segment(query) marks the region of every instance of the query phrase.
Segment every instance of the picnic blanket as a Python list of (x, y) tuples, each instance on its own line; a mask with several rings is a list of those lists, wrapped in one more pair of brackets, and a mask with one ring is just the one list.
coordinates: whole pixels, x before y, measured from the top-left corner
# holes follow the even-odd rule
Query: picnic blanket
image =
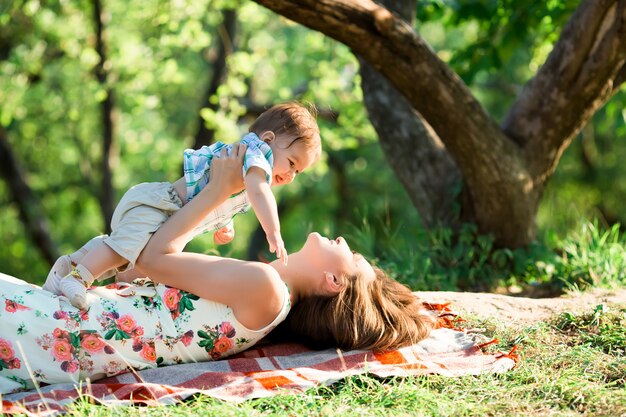
[(296, 343), (262, 344), (224, 360), (200, 363), (190, 363), (128, 373), (92, 382), (86, 381), (79, 386), (71, 384), (56, 384), (44, 386), (36, 390), (7, 395), (2, 398), (2, 412), (33, 414), (50, 416), (64, 412), (66, 406), (80, 397), (105, 405), (152, 405), (175, 404), (199, 393), (224, 400), (235, 402), (287, 393), (299, 392), (322, 385), (329, 385), (343, 378), (366, 373), (381, 377), (438, 374), (451, 377), (472, 374), (504, 372), (513, 368), (519, 359), (514, 347), (510, 352), (485, 352), (487, 346), (497, 343), (497, 339), (489, 340), (479, 331), (461, 328), (462, 319), (452, 312), (449, 305), (423, 303), (438, 317), (438, 325), (425, 340), (411, 346), (392, 351), (382, 352), (364, 350), (342, 351), (335, 349), (315, 351)]

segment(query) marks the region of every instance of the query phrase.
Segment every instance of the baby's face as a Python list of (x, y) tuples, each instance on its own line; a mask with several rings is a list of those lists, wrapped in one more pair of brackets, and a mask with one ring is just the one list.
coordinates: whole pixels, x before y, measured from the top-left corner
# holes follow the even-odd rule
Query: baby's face
[(269, 144), (273, 152), (274, 164), (272, 172), (272, 185), (283, 185), (291, 183), (295, 179), (296, 175), (302, 172), (314, 163), (315, 157), (314, 152), (306, 148), (302, 142), (296, 142), (292, 144), (293, 139), (285, 136), (279, 135), (272, 141)]

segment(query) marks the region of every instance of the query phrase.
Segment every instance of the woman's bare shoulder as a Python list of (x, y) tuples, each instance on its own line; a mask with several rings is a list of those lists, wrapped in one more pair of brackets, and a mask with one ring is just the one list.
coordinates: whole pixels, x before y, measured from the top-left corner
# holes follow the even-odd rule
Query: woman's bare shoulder
[(280, 281), (280, 274), (269, 264), (253, 261), (244, 261), (240, 263), (240, 269), (239, 274), (241, 279), (245, 281), (253, 281), (260, 285), (266, 285), (270, 283)]
[(246, 288), (242, 288), (243, 296), (234, 308), (238, 320), (245, 326), (251, 329), (258, 329), (263, 327), (272, 322), (280, 312), (283, 306), (285, 297), (284, 284), (276, 270), (270, 265), (257, 262), (252, 262), (247, 264), (245, 269), (248, 274), (246, 281), (249, 281), (251, 285)]
[(278, 272), (271, 265), (258, 262), (250, 262), (247, 269), (250, 274), (249, 279), (255, 283), (251, 286), (250, 297), (253, 299), (265, 300), (266, 302), (272, 302), (275, 298), (279, 299), (282, 305), (284, 289), (284, 284)]

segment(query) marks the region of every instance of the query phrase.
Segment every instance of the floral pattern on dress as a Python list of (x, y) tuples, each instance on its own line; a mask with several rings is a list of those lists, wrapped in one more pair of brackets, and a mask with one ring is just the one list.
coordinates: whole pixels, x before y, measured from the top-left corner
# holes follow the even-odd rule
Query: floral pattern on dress
[(189, 330), (177, 337), (163, 337), (162, 339), (165, 346), (171, 351), (177, 343), (182, 343), (186, 347), (192, 343), (194, 334), (194, 330)]
[(155, 297), (140, 296), (134, 300), (133, 305), (136, 308), (141, 308), (149, 314), (153, 314), (156, 310), (157, 312), (161, 307), (161, 301), (159, 298)]
[(139, 352), (141, 357), (150, 362), (155, 363), (157, 360), (154, 339), (135, 338), (133, 342), (132, 348), (134, 352)]
[(15, 352), (11, 343), (7, 340), (0, 338), (0, 370), (5, 369), (21, 369), (21, 363), (19, 359), (15, 356)]
[(80, 322), (89, 320), (89, 312), (85, 310), (69, 311), (62, 310), (58, 310), (53, 313), (53, 318), (59, 320), (65, 320), (65, 327), (68, 329), (74, 329), (80, 327)]
[(108, 284), (104, 288), (114, 290), (117, 295), (127, 298), (133, 297), (132, 306), (138, 309), (142, 309), (149, 314), (152, 314), (161, 309), (162, 303), (160, 297), (155, 297), (157, 291), (152, 291), (152, 295), (145, 295), (137, 292), (136, 289), (144, 290), (149, 288), (154, 290), (154, 282), (148, 278), (137, 278), (131, 283), (116, 282)]
[(193, 294), (174, 288), (168, 287), (163, 296), (164, 303), (167, 309), (169, 310), (173, 320), (179, 319), (177, 318), (186, 311), (191, 311), (196, 310), (192, 302), (199, 300), (199, 297)]
[(105, 364), (104, 364), (102, 368), (104, 372), (105, 372), (107, 376), (114, 376), (123, 373), (128, 372), (128, 368), (126, 364), (124, 362), (118, 361), (110, 361)]
[(113, 310), (114, 311), (104, 311), (98, 319), (102, 327), (106, 332), (104, 336), (105, 340), (110, 340), (114, 338), (116, 340), (124, 340), (137, 338), (143, 336), (144, 330), (142, 326), (138, 326), (135, 319), (129, 314), (120, 315), (117, 311)]
[[(144, 327), (137, 324), (137, 320), (130, 314), (126, 314), (120, 315), (118, 311), (113, 309), (103, 311), (98, 319), (104, 332), (104, 339), (120, 341), (124, 345), (128, 340), (132, 340), (132, 348), (133, 352), (139, 352), (139, 355), (148, 362), (155, 363), (156, 359), (155, 343), (153, 338), (148, 338), (144, 337)], [(119, 365), (113, 364), (111, 366), (117, 369)], [(109, 370), (104, 370), (109, 373), (114, 371)]]
[(104, 288), (115, 290), (116, 294), (122, 297), (131, 297), (135, 296), (135, 292), (129, 291), (131, 292), (123, 291), (131, 287), (126, 283), (118, 282), (114, 282), (104, 286)]
[(14, 301), (8, 299), (6, 300), (5, 301), (5, 310), (8, 312), (13, 313), (17, 311), (27, 311), (32, 309), (29, 307)]
[(250, 341), (245, 338), (239, 338), (235, 341), (233, 340), (237, 332), (230, 322), (223, 321), (218, 325), (211, 327), (205, 325), (203, 326), (205, 330), (200, 330), (196, 333), (202, 340), (197, 342), (198, 346), (204, 348), (212, 359), (216, 360), (222, 357), (227, 352), (236, 346), (240, 346)]
[[(174, 364), (223, 358), (245, 349), (265, 335), (270, 329), (252, 331), (239, 324), (229, 306), (198, 298), (192, 294), (165, 286), (148, 283), (129, 285), (115, 284), (112, 288), (98, 287), (88, 289), (90, 306), (88, 310), (79, 310), (69, 304), (68, 300), (32, 286), (26, 282), (0, 273), (0, 394), (34, 388), (33, 380), (49, 384), (62, 382), (77, 383), (87, 377), (96, 378), (127, 372), (129, 368), (139, 370)], [(277, 319), (282, 320), (287, 313), (285, 309)]]
[[(168, 351), (172, 352), (178, 343), (182, 343), (184, 347), (189, 347), (192, 343), (194, 336), (194, 330), (188, 330), (176, 337), (164, 336), (161, 337), (163, 344), (167, 349)], [(175, 355), (176, 356), (170, 356), (166, 362), (165, 358), (162, 356), (158, 356), (156, 362), (157, 365), (160, 366), (183, 363), (184, 363), (183, 359), (179, 356)]]
[(82, 370), (89, 373), (93, 372), (93, 364), (92, 355), (103, 354), (113, 354), (115, 351), (107, 342), (103, 340), (95, 330), (84, 330), (71, 332), (57, 327), (50, 333), (46, 333), (36, 339), (36, 343), (45, 351), (49, 350), (54, 362), (58, 362), (61, 370), (68, 373), (73, 373)]

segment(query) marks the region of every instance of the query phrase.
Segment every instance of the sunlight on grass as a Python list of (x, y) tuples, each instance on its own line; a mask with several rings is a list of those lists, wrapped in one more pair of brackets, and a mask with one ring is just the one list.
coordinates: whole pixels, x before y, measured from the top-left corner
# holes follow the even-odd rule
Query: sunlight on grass
[(309, 390), (304, 393), (252, 400), (237, 404), (228, 403), (200, 395), (179, 405), (154, 407), (119, 407), (109, 408), (90, 404), (83, 399), (72, 406), (69, 411), (70, 416), (184, 416), (191, 415), (214, 416), (318, 416), (322, 415), (361, 416), (467, 416), (536, 414), (565, 416), (578, 415), (618, 416), (626, 413), (626, 366), (624, 354), (626, 306), (606, 306), (602, 305), (587, 314), (575, 315), (566, 312), (549, 321), (522, 327), (514, 327), (507, 323), (494, 319), (484, 320), (468, 317), (468, 326), (486, 328), (488, 334), (497, 335), (502, 342), (492, 349), (506, 351), (516, 343), (523, 358), (514, 370), (501, 374), (490, 374), (452, 378), (434, 375), (417, 377), (382, 379), (365, 375), (348, 378), (329, 386)]
[(606, 353), (622, 357), (626, 356), (626, 309), (611, 309), (603, 304), (599, 304), (591, 313), (582, 315), (576, 315), (569, 313), (562, 313), (556, 324), (557, 328), (577, 339), (578, 343), (591, 346), (602, 349)]

